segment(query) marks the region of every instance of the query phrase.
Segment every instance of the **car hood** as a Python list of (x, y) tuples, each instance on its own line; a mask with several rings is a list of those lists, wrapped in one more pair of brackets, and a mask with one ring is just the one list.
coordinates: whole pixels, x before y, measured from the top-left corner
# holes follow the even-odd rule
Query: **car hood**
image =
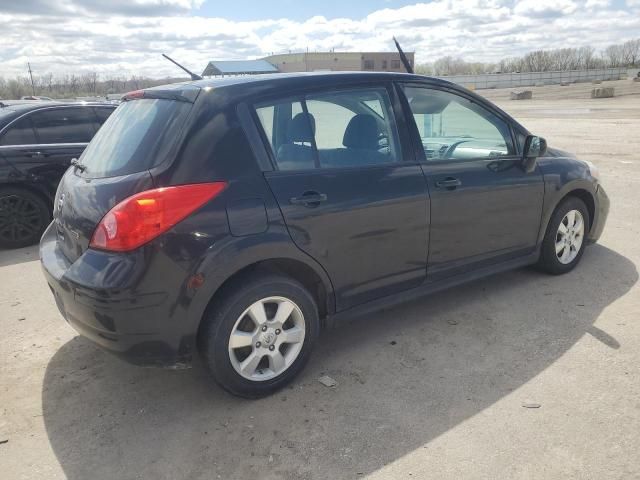
[(570, 152), (565, 151), (563, 150), (551, 147), (548, 147), (545, 156), (552, 157), (559, 157), (577, 159), (576, 155)]

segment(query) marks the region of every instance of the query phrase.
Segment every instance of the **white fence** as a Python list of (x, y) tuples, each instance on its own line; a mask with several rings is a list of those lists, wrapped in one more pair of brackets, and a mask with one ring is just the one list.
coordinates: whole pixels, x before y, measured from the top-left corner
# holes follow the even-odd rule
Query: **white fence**
[(532, 86), (551, 85), (565, 83), (570, 83), (589, 82), (593, 80), (618, 80), (627, 75), (627, 68), (607, 68), (604, 69), (538, 72), (516, 73), (492, 74), (464, 75), (457, 75), (437, 77), (448, 81), (477, 89), (506, 88)]

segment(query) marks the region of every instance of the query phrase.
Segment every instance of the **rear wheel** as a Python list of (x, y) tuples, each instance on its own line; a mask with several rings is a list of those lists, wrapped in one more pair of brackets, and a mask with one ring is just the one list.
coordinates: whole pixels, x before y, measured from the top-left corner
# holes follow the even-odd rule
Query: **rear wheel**
[(556, 209), (550, 221), (543, 241), (541, 255), (538, 266), (545, 271), (552, 274), (561, 274), (572, 270), (580, 261), (586, 245), (586, 237), (590, 223), (589, 213), (583, 201), (575, 197), (568, 197)]
[(5, 188), (0, 190), (0, 248), (16, 248), (23, 247), (37, 243), (50, 221), (50, 210), (45, 201), (30, 191), (18, 188)]
[(318, 334), (320, 325), (315, 300), (302, 285), (287, 277), (270, 274), (260, 274), (254, 278), (225, 289), (212, 305), (204, 321), (199, 340), (201, 351), (208, 367), (217, 383), (233, 394), (249, 398), (257, 398), (268, 395), (288, 384), (303, 367), (308, 359)]

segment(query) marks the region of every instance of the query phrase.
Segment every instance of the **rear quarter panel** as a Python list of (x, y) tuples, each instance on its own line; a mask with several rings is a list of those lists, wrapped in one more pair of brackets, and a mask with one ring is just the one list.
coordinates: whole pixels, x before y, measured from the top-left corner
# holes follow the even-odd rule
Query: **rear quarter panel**
[[(163, 235), (163, 254), (169, 256), (172, 264), (179, 268), (173, 272), (168, 268), (167, 275), (180, 270), (181, 286), (171, 293), (171, 316), (180, 320), (184, 347), (191, 349), (201, 320), (211, 299), (225, 281), (242, 269), (263, 260), (281, 258), (299, 261), (313, 269), (324, 282), (328, 298), (333, 299), (330, 280), (321, 266), (295, 246), (284, 223), (280, 209), (265, 179), (238, 118), (236, 103), (222, 92), (203, 92), (196, 101), (189, 126), (180, 145), (176, 162), (150, 170), (156, 186), (164, 186), (204, 182), (225, 181), (229, 185), (221, 195)], [(190, 288), (188, 280), (200, 273), (205, 281), (199, 288)]]

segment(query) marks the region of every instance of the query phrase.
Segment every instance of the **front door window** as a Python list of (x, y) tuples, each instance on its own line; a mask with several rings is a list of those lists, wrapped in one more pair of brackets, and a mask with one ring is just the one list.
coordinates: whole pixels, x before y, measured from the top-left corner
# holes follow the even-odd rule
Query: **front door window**
[(463, 97), (446, 92), (425, 88), (405, 87), (404, 91), (413, 114), (427, 161), (458, 160), (470, 160), (498, 158), (515, 154), (508, 125), (494, 114), (475, 103)]

